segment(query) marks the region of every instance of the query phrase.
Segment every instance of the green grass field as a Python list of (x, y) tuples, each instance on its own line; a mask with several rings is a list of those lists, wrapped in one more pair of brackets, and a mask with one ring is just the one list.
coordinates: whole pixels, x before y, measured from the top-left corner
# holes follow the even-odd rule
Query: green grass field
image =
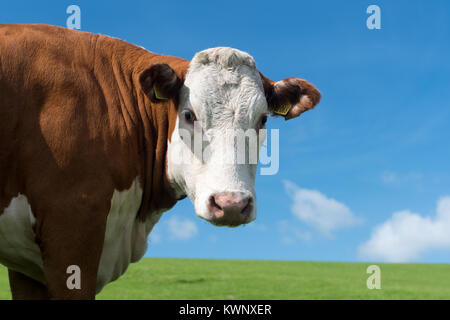
[[(366, 272), (369, 263), (349, 263), (282, 261), (216, 260), (146, 258), (130, 267), (123, 277), (107, 286), (96, 299), (450, 299), (450, 265), (422, 264), (378, 264), (381, 269), (381, 290), (368, 290), (365, 283), (369, 276)], [(0, 299), (10, 299), (6, 267), (0, 266)]]

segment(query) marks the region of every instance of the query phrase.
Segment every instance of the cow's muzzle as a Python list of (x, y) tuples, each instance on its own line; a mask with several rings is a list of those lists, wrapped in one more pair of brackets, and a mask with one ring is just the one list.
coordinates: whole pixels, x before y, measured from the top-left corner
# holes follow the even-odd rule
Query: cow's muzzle
[(209, 199), (208, 208), (211, 215), (211, 222), (216, 225), (221, 226), (236, 226), (250, 222), (250, 218), (253, 207), (253, 197), (241, 192), (225, 192), (211, 195)]

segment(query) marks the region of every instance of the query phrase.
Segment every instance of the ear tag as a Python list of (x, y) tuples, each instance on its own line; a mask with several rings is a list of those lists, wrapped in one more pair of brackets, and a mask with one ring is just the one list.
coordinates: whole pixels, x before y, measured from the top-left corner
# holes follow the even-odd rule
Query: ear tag
[(168, 98), (163, 97), (161, 93), (158, 90), (155, 84), (153, 86), (154, 93), (156, 98), (160, 100), (168, 100)]
[(279, 115), (286, 116), (291, 108), (291, 105), (287, 104), (285, 105), (281, 105), (277, 110), (273, 110), (274, 113)]

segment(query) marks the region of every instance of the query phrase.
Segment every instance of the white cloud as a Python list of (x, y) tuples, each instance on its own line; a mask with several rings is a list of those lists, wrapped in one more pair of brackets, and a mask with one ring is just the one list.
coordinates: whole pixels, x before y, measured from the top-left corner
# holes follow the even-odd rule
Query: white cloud
[(295, 242), (295, 240), (309, 241), (311, 238), (311, 233), (306, 231), (301, 230), (289, 221), (285, 220), (282, 220), (278, 222), (278, 230), (282, 235), (282, 242), (286, 244), (291, 244)]
[(195, 223), (188, 219), (180, 219), (174, 216), (167, 221), (167, 223), (169, 232), (172, 239), (176, 239), (185, 240), (189, 239), (193, 237), (198, 233), (198, 229)]
[(422, 216), (407, 210), (393, 213), (392, 217), (374, 229), (370, 239), (359, 247), (358, 252), (360, 259), (365, 260), (377, 260), (389, 262), (406, 262), (417, 261), (423, 253), (432, 250), (446, 250), (450, 251), (450, 196), (441, 198), (438, 202), (436, 216), (434, 217)]
[(330, 236), (332, 231), (340, 228), (347, 227), (358, 224), (362, 222), (361, 218), (356, 217), (346, 205), (334, 199), (326, 197), (325, 195), (318, 191), (299, 188), (297, 185), (289, 181), (284, 181), (286, 190), (294, 202), (291, 208), (293, 214), (300, 220), (317, 229), (325, 235)]
[(162, 237), (161, 232), (160, 234), (159, 230), (154, 229), (150, 232), (149, 239), (151, 244), (156, 244), (161, 243)]

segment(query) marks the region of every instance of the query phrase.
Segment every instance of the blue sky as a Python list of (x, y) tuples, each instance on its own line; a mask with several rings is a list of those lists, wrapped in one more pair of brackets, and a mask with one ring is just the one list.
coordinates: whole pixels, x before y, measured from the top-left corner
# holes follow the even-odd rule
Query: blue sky
[[(450, 197), (450, 174), (449, 170), (450, 150), (450, 2), (444, 0), (424, 1), (234, 1), (218, 2), (204, 1), (64, 1), (16, 1), (1, 6), (0, 21), (6, 23), (44, 23), (65, 26), (67, 17), (66, 8), (72, 3), (81, 7), (81, 30), (114, 36), (144, 47), (151, 51), (191, 59), (195, 52), (214, 46), (231, 46), (248, 52), (254, 57), (258, 67), (265, 75), (275, 80), (296, 76), (309, 80), (319, 88), (324, 98), (316, 109), (295, 120), (269, 119), (268, 128), (280, 129), (280, 169), (277, 175), (257, 177), (258, 217), (255, 223), (233, 229), (215, 227), (196, 217), (189, 199), (182, 201), (173, 209), (165, 214), (151, 235), (148, 256), (242, 259), (272, 259), (350, 261), (394, 261), (438, 263), (450, 263)], [(381, 8), (381, 30), (369, 30), (366, 26), (366, 8), (373, 3)], [(303, 209), (306, 203), (313, 206), (307, 217)]]

